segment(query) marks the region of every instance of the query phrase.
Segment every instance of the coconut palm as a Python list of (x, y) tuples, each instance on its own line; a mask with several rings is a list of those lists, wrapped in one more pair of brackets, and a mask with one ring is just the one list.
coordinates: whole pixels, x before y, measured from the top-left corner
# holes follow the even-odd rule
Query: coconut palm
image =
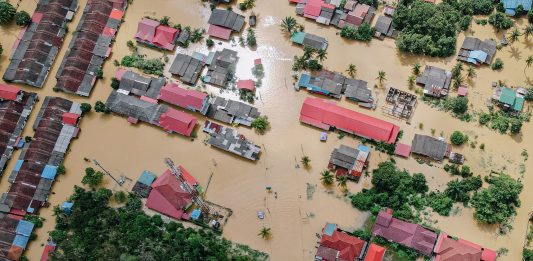
[(282, 31), (290, 35), (296, 28), (298, 24), (297, 23), (296, 19), (290, 16), (283, 18), (280, 26)]
[(412, 73), (416, 76), (418, 76), (420, 73), (421, 66), (418, 62), (414, 64), (412, 68)]
[(524, 70), (525, 73), (525, 70), (533, 65), (533, 56), (529, 55), (531, 56), (528, 56), (525, 62), (526, 62), (526, 66)]
[(348, 176), (345, 175), (337, 177), (337, 183), (338, 187), (343, 188), (341, 189), (346, 190), (347, 186), (347, 177)]
[(327, 60), (327, 51), (323, 49), (320, 49), (316, 51), (317, 55), (316, 58), (321, 62), (325, 60), (326, 58)]
[(410, 90), (413, 89), (414, 85), (415, 85), (416, 79), (414, 75), (410, 75), (407, 80), (408, 87)]
[(516, 41), (518, 41), (520, 34), (521, 36), (519, 29), (515, 27), (514, 28), (511, 32), (510, 36), (509, 37), (509, 41), (511, 44), (515, 42)]
[(324, 185), (328, 186), (333, 184), (334, 182), (334, 175), (328, 170), (324, 170), (321, 174), (321, 180)]
[(458, 77), (454, 78), (453, 85), (454, 89), (456, 89), (456, 90), (462, 85), (463, 81), (463, 78), (460, 74)]
[(253, 9), (251, 8), (255, 7), (255, 0), (245, 0), (244, 3), (244, 4), (247, 10), (248, 9)]
[(525, 27), (523, 31), (523, 34), (526, 40), (528, 40), (528, 37), (533, 34), (533, 25), (529, 25)]
[(309, 157), (304, 155), (301, 159), (301, 162), (304, 167), (307, 168), (311, 165), (310, 164), (311, 161)]
[(271, 228), (263, 227), (262, 228), (259, 233), (258, 236), (262, 236), (260, 237), (264, 239), (269, 239), (271, 236)]
[(356, 65), (350, 63), (347, 70), (346, 71), (352, 78), (356, 78), (355, 77), (357, 73), (357, 69)]
[(477, 74), (474, 67), (473, 66), (469, 66), (467, 70), (467, 78), (471, 79), (476, 77), (477, 75)]
[(380, 82), (378, 83), (383, 84), (383, 82), (387, 80), (386, 77), (386, 72), (385, 72), (382, 70), (381, 69), (378, 73), (378, 77), (376, 79)]
[(305, 47), (304, 48), (304, 54), (302, 56), (304, 59), (305, 60), (311, 59), (316, 52), (317, 50), (311, 47), (307, 46)]
[(463, 70), (463, 64), (459, 62), (452, 68), (451, 73), (452, 71), (452, 78), (456, 79), (454, 78), (460, 77), (461, 74)]

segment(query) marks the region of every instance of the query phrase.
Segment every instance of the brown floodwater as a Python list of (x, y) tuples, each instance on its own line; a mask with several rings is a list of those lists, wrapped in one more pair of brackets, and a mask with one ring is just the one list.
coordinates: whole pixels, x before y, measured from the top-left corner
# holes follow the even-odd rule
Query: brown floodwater
[[(65, 162), (67, 174), (58, 178), (49, 200), (52, 205), (61, 204), (72, 192), (72, 186), (80, 184), (84, 168), (93, 165), (83, 161), (84, 157), (98, 159), (102, 165), (116, 176), (124, 175), (135, 181), (144, 169), (161, 174), (165, 169), (163, 157), (171, 157), (176, 163), (184, 166), (205, 187), (211, 174), (212, 178), (206, 196), (208, 200), (233, 209), (234, 213), (224, 230), (223, 235), (232, 240), (269, 253), (273, 260), (312, 260), (317, 240), (314, 233), (319, 233), (325, 222), (334, 222), (345, 228), (354, 229), (362, 226), (368, 215), (353, 208), (336, 187), (326, 188), (320, 184), (319, 173), (326, 167), (331, 150), (341, 144), (356, 146), (358, 141), (348, 137), (339, 140), (336, 134), (331, 133), (327, 142), (319, 142), (319, 130), (299, 124), (298, 117), (302, 101), (310, 95), (303, 91), (295, 92), (292, 86), (292, 57), (303, 52), (299, 47), (292, 45), (279, 29), (280, 20), (287, 16), (295, 16), (294, 9), (286, 0), (260, 1), (254, 9), (260, 20), (256, 30), (258, 45), (256, 51), (233, 43), (216, 44), (213, 49), (230, 48), (239, 51), (240, 58), (237, 69), (237, 77), (244, 79), (252, 77), (251, 67), (255, 58), (262, 58), (265, 69), (265, 76), (258, 91), (259, 100), (255, 103), (262, 113), (269, 117), (272, 129), (262, 136), (242, 126), (237, 129), (264, 149), (261, 159), (254, 163), (211, 148), (202, 142), (207, 136), (201, 132), (195, 141), (175, 135), (168, 135), (160, 129), (146, 124), (131, 125), (122, 117), (92, 113), (83, 118), (80, 137), (73, 142)], [(383, 115), (380, 109), (371, 112), (343, 99), (342, 106), (397, 123), (404, 131), (402, 142), (409, 143), (416, 132), (431, 135), (431, 129), (447, 138), (454, 130), (464, 131), (479, 144), (485, 143), (485, 151), (468, 147), (460, 148), (475, 174), (486, 175), (492, 170), (505, 170), (514, 177), (520, 177), (521, 152), (524, 148), (533, 153), (533, 143), (523, 136), (515, 137), (499, 134), (471, 123), (465, 123), (453, 118), (449, 114), (435, 110), (420, 102), (409, 125), (404, 122)], [(306, 31), (326, 37), (329, 41), (328, 58), (325, 62), (326, 69), (344, 72), (350, 62), (358, 66), (357, 78), (368, 81), (370, 86), (378, 83), (375, 79), (379, 70), (384, 70), (388, 76), (385, 85), (407, 90), (406, 81), (413, 63), (429, 64), (451, 69), (455, 63), (454, 57), (444, 59), (405, 55), (397, 51), (393, 40), (373, 40), (369, 43), (349, 42), (340, 38), (333, 27), (325, 27), (297, 16), (298, 22), (303, 23)], [(139, 20), (144, 16), (170, 16), (172, 22), (205, 29), (210, 9), (196, 0), (136, 0), (127, 11), (124, 24), (119, 31), (112, 55), (104, 67), (104, 79), (98, 82), (89, 98), (54, 92), (55, 74), (66, 49), (62, 48), (43, 90), (22, 86), (25, 90), (37, 92), (40, 96), (56, 95), (83, 102), (105, 101), (110, 91), (110, 83), (116, 69), (111, 61), (130, 53), (125, 43), (133, 38)], [(450, 217), (437, 217), (432, 225), (444, 231), (493, 249), (506, 248), (510, 251), (500, 260), (520, 260), (528, 215), (533, 205), (531, 186), (533, 179), (526, 171), (523, 176), (524, 190), (521, 196), (522, 205), (512, 223), (513, 230), (505, 236), (497, 236), (497, 228), (476, 223), (472, 216), (472, 210), (461, 207)], [(479, 69), (473, 83), (469, 83), (469, 96), (475, 110), (484, 110), (484, 101), (492, 95), (491, 81), (503, 80), (510, 85), (524, 85), (533, 68), (524, 71), (526, 57), (533, 54), (531, 42), (525, 42), (522, 36), (519, 42), (496, 53), (505, 63), (502, 72), (495, 72), (486, 66)], [(411, 159), (397, 159), (398, 166), (413, 172), (425, 173), (431, 188), (442, 190), (452, 177), (442, 169), (443, 164), (420, 164)], [(26, 254), (32, 260), (39, 260), (48, 232), (55, 227), (51, 208), (41, 210), (41, 216), (47, 218), (43, 228), (37, 230), (38, 239), (30, 244)], [(7, 56), (19, 30), (16, 26), (0, 27), (0, 41), (4, 47), (4, 55), (0, 57), (0, 72), (4, 72), (8, 62)], [(491, 26), (474, 25), (468, 33), (482, 39), (489, 38), (500, 39), (503, 34), (494, 32)], [(353, 194), (370, 185), (370, 177), (363, 177), (359, 183), (348, 185)], [(308, 155), (312, 161), (310, 170), (295, 167), (302, 155)], [(272, 239), (267, 242), (256, 235), (263, 226), (272, 228)], [(188, 53), (195, 51), (208, 52), (204, 42), (176, 51)], [(370, 169), (389, 157), (374, 152), (370, 157)], [(33, 13), (35, 1), (24, 0), (19, 9)], [(162, 57), (162, 52), (144, 48), (139, 49), (150, 57)], [(384, 88), (376, 87), (379, 107), (384, 104)], [(32, 135), (30, 128), (38, 112), (34, 111), (23, 135)], [(110, 178), (105, 177), (105, 185), (113, 190), (124, 189), (116, 186)], [(307, 183), (316, 188), (311, 200), (307, 198)], [(525, 135), (533, 133), (532, 124), (528, 123), (522, 128)], [(5, 176), (0, 183), (0, 191), (6, 191), (9, 185)], [(81, 16), (81, 8), (70, 27), (72, 33)], [(256, 217), (256, 211), (267, 212), (264, 221)], [(269, 185), (278, 195), (277, 199), (264, 189)], [(11, 160), (5, 173), (9, 173), (13, 167), (15, 160)], [(526, 170), (533, 168), (532, 161), (525, 161)], [(227, 91), (222, 95), (236, 98), (233, 92)], [(219, 88), (207, 87), (210, 92), (219, 93)], [(72, 34), (68, 34), (64, 47), (70, 42)], [(465, 36), (461, 32), (458, 47)], [(87, 0), (80, 0), (80, 6), (84, 6)], [(196, 114), (202, 124), (205, 119)], [(17, 151), (12, 159), (19, 157)]]

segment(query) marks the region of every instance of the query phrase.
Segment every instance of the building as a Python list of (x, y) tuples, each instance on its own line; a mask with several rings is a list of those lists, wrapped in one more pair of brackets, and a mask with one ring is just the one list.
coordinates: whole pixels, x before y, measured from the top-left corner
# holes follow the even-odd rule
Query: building
[(187, 84), (195, 85), (197, 81), (200, 76), (205, 65), (205, 60), (200, 60), (194, 57), (184, 54), (176, 54), (176, 56), (169, 70), (170, 73), (178, 76), (181, 81)]
[(330, 130), (332, 127), (355, 135), (360, 137), (390, 144), (395, 142), (400, 130), (399, 126), (393, 124), (379, 119), (356, 112), (339, 106), (334, 103), (317, 98), (306, 98), (302, 106), (300, 114), (300, 122), (325, 130)]
[(210, 99), (208, 108), (205, 112), (204, 115), (209, 118), (213, 119), (229, 124), (238, 124), (246, 126), (251, 126), (252, 121), (260, 116), (258, 109), (252, 106), (242, 102), (226, 99), (218, 96)]
[(516, 14), (516, 10), (519, 5), (521, 5), (523, 7), (524, 11), (530, 11), (532, 7), (532, 1), (530, 0), (503, 0), (501, 1), (503, 4), (505, 9), (505, 13), (513, 16)]
[(239, 80), (236, 85), (237, 89), (244, 91), (255, 92), (256, 88), (255, 83), (253, 80), (249, 79), (245, 80)]
[(386, 100), (386, 104), (383, 108), (383, 112), (389, 115), (400, 119), (404, 119), (410, 121), (411, 118), (417, 105), (417, 95), (410, 93), (402, 91), (402, 90), (391, 87), (387, 92)]
[(174, 83), (169, 83), (162, 88), (157, 99), (161, 100), (166, 102), (194, 112), (203, 112), (207, 110), (209, 97), (208, 97), (207, 93), (202, 92), (190, 89), (185, 89), (180, 87)]
[(56, 74), (57, 83), (55, 88), (65, 92), (72, 93), (82, 96), (88, 97), (97, 79), (101, 76), (103, 63), (111, 53), (111, 45), (120, 26), (126, 6), (126, 2), (118, 9), (114, 8), (115, 2), (108, 0), (89, 0), (86, 6), (80, 21), (74, 33), (66, 54)]
[(467, 260), (493, 261), (496, 260), (497, 255), (495, 251), (488, 249), (482, 247), (478, 245), (463, 239), (455, 239), (443, 232), (442, 231), (439, 235), (434, 251), (435, 254), (434, 261), (444, 261)]
[(204, 82), (212, 84), (221, 87), (225, 87), (228, 81), (232, 79), (234, 74), (235, 69), (238, 59), (237, 52), (235, 51), (224, 48), (222, 51), (218, 51), (213, 53), (210, 53), (207, 59), (208, 69), (206, 76), (203, 79)]
[(296, 32), (291, 35), (290, 41), (294, 43), (300, 45), (304, 47), (308, 47), (317, 50), (326, 50), (328, 45), (328, 41), (323, 37), (318, 36), (313, 34), (302, 32)]
[(232, 32), (240, 32), (244, 26), (245, 21), (245, 17), (230, 10), (220, 9), (213, 9), (208, 21), (209, 27), (207, 32), (210, 36), (226, 40), (230, 38)]
[(123, 116), (138, 120), (155, 125), (159, 125), (159, 120), (162, 114), (168, 110), (168, 106), (164, 105), (160, 105), (156, 103), (149, 101), (144, 100), (116, 91), (112, 91), (109, 96), (106, 102), (106, 107), (115, 113)]
[(366, 165), (370, 150), (369, 148), (363, 145), (359, 145), (357, 149), (353, 148), (343, 145), (342, 144), (339, 148), (335, 148), (331, 154), (329, 162), (328, 169), (335, 171), (337, 177), (347, 175), (347, 177), (353, 179), (358, 180), (362, 173)]
[(367, 250), (366, 255), (365, 253), (364, 261), (382, 261), (386, 250), (384, 247), (371, 243)]
[(493, 94), (492, 99), (496, 101), (500, 108), (506, 111), (509, 111), (513, 113), (520, 113), (523, 108), (527, 91), (523, 88), (512, 89), (504, 86), (496, 88)]
[(166, 79), (163, 77), (156, 77), (158, 78), (143, 75), (129, 70), (119, 69), (115, 75), (115, 78), (120, 82), (118, 90), (122, 93), (127, 94), (133, 94), (140, 97), (147, 97), (151, 99), (157, 99), (159, 95), (160, 91), (166, 83)]
[(437, 161), (441, 161), (447, 156), (448, 156), (451, 150), (451, 145), (447, 143), (442, 139), (437, 139), (430, 136), (425, 135), (415, 134), (412, 143), (411, 148), (411, 152), (423, 156), (430, 158)]
[(144, 17), (138, 24), (137, 32), (134, 39), (138, 42), (160, 49), (172, 51), (176, 45), (177, 38), (180, 32), (178, 29), (164, 25), (160, 24), (160, 22), (152, 19)]
[(375, 236), (379, 236), (391, 242), (397, 243), (406, 247), (411, 248), (427, 256), (431, 256), (434, 247), (436, 243), (437, 237), (436, 233), (420, 225), (411, 223), (401, 220), (392, 217), (392, 214), (382, 210), (378, 215), (375, 223), (372, 229), (372, 234)]
[(465, 37), (462, 45), (459, 51), (457, 59), (458, 60), (470, 63), (476, 65), (486, 64), (490, 65), (495, 55), (497, 48), (497, 44), (494, 40), (486, 39), (485, 41), (481, 41), (480, 39), (472, 37)]
[(351, 260), (362, 260), (365, 251), (368, 243), (356, 237), (350, 235), (338, 228), (337, 224), (327, 223), (323, 229), (319, 247), (315, 256), (315, 260), (330, 261)]
[(206, 121), (204, 126), (203, 131), (209, 134), (210, 136), (208, 143), (212, 146), (229, 152), (244, 158), (254, 161), (258, 160), (261, 149), (260, 147), (254, 144), (245, 138), (244, 135), (238, 134), (234, 129), (228, 128), (210, 121)]
[(347, 99), (357, 102), (361, 104), (367, 104), (372, 106), (374, 102), (374, 98), (371, 91), (368, 87), (368, 83), (366, 81), (353, 79), (347, 77), (344, 82), (344, 94)]
[(29, 239), (32, 233), (34, 228), (34, 224), (28, 221), (24, 220), (20, 217), (11, 216), (3, 214), (0, 214), (0, 228), (2, 236), (0, 240), (0, 258), (3, 260), (18, 260), (20, 259), (30, 240)]
[(165, 130), (170, 133), (178, 133), (185, 136), (190, 137), (197, 123), (196, 118), (186, 113), (176, 110), (172, 108), (168, 108), (159, 118), (159, 125)]
[(410, 156), (411, 152), (411, 146), (410, 146), (406, 144), (401, 143), (397, 143), (394, 154), (398, 156), (405, 157), (403, 158), (407, 158)]
[(390, 37), (394, 38), (397, 36), (398, 32), (394, 29), (392, 21), (392, 17), (383, 15), (382, 15), (380, 16), (379, 16), (376, 23), (374, 27), (375, 29), (375, 35), (378, 39), (382, 40), (386, 37)]
[(32, 17), (32, 23), (25, 30), (21, 39), (13, 47), (14, 51), (10, 57), (10, 62), (3, 76), (4, 81), (26, 84), (35, 87), (42, 88), (51, 67), (58, 53), (66, 33), (66, 25), (72, 18), (79, 5), (76, 0), (40, 0)]
[(331, 73), (327, 74), (323, 72), (316, 76), (312, 76), (306, 73), (301, 74), (296, 88), (305, 88), (310, 92), (320, 94), (334, 98), (340, 99), (344, 90), (344, 85), (345, 77), (338, 73)]
[(439, 98), (447, 96), (448, 94), (451, 83), (452, 73), (443, 69), (432, 66), (426, 65), (423, 75), (416, 78), (416, 83), (424, 87), (424, 95)]

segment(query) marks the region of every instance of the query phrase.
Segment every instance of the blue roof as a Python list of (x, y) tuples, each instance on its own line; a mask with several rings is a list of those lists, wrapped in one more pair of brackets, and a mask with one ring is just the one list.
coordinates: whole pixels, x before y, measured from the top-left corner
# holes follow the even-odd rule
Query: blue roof
[(469, 53), (469, 59), (468, 59), (470, 62), (470, 58), (474, 59), (480, 62), (485, 62), (488, 56), (489, 55), (485, 52), (480, 50), (474, 50)]
[(309, 83), (311, 78), (311, 76), (307, 74), (301, 74), (298, 84), (299, 87), (303, 87), (308, 88)]
[(16, 232), (17, 234), (29, 237), (33, 230), (34, 226), (35, 225), (31, 222), (24, 220), (20, 220), (16, 228)]
[(149, 171), (144, 170), (139, 179), (138, 178), (138, 182), (139, 182), (148, 186), (152, 186), (151, 185), (154, 181), (156, 177), (157, 176), (153, 173)]
[(63, 210), (64, 213), (69, 214), (72, 212), (73, 203), (67, 201), (62, 204), (60, 209)]
[(42, 173), (41, 177), (46, 179), (53, 180), (54, 180), (57, 173), (57, 166), (46, 165)]
[(24, 249), (25, 249), (29, 240), (29, 237), (21, 235), (16, 235), (14, 241), (13, 240), (13, 245), (20, 247)]
[(531, 10), (533, 0), (501, 0), (503, 3), (505, 9), (515, 9), (520, 5), (521, 5), (525, 8), (524, 9), (528, 11)]
[(23, 160), (17, 160), (15, 166), (13, 170), (15, 171), (19, 171), (21, 167), (22, 163), (23, 165)]
[(358, 148), (358, 150), (365, 152), (369, 152), (370, 149), (366, 146), (362, 145), (359, 145)]
[(195, 220), (199, 219), (199, 218), (201, 214), (201, 213), (200, 209), (194, 209), (191, 214), (191, 219)]
[(337, 225), (332, 223), (327, 223), (325, 227), (324, 232), (323, 232), (325, 235), (332, 236), (335, 230)]

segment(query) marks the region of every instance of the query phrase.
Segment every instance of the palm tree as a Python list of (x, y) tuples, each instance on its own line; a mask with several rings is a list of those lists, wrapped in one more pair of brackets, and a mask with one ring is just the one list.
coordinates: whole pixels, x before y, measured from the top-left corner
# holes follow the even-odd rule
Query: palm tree
[(255, 7), (255, 0), (246, 0), (244, 3), (244, 4), (247, 10), (248, 9), (253, 9), (251, 8)]
[(421, 66), (418, 62), (414, 64), (412, 69), (412, 73), (416, 76), (418, 76), (420, 74), (420, 70)]
[(533, 25), (529, 25), (525, 27), (523, 31), (523, 34), (526, 40), (528, 40), (528, 37), (533, 34)]
[(304, 155), (301, 159), (301, 162), (304, 167), (307, 168), (311, 165), (310, 164), (311, 161), (309, 157)]
[(305, 47), (304, 48), (304, 55), (303, 53), (302, 58), (304, 58), (304, 60), (306, 60), (311, 59), (317, 50), (311, 47), (307, 46)]
[(382, 70), (381, 69), (378, 73), (378, 77), (376, 78), (380, 83), (381, 85), (385, 80), (386, 82), (386, 73)]
[(509, 38), (509, 41), (511, 44), (518, 40), (520, 35), (521, 35), (519, 29), (515, 27), (514, 28), (511, 32), (511, 34)]
[(408, 86), (408, 87), (410, 90), (413, 89), (413, 88), (415, 84), (416, 79), (414, 75), (410, 75), (407, 80)]
[(467, 78), (471, 79), (476, 77), (477, 75), (477, 74), (474, 67), (473, 66), (469, 66), (467, 70)]
[(298, 24), (297, 23), (296, 19), (290, 16), (283, 18), (280, 26), (282, 31), (290, 35), (296, 28)]
[(334, 177), (332, 173), (328, 170), (324, 170), (321, 174), (321, 180), (324, 185), (328, 186), (333, 184), (334, 182)]
[(357, 69), (356, 65), (350, 63), (347, 70), (346, 71), (352, 78), (356, 78), (355, 77), (357, 73)]
[(533, 56), (531, 55), (527, 57), (526, 62), (526, 66), (524, 70), (525, 73), (525, 70), (533, 65)]
[(317, 50), (317, 54), (316, 58), (321, 62), (326, 59), (327, 59), (327, 54), (326, 50), (322, 49), (318, 49), (320, 50)]
[(463, 82), (463, 79), (461, 75), (457, 76), (459, 77), (454, 78), (453, 86), (456, 91), (462, 84)]
[(269, 239), (271, 236), (271, 228), (263, 227), (262, 228), (259, 233), (258, 236), (260, 236), (264, 239)]
[(452, 68), (452, 78), (454, 78), (454, 79), (458, 77), (460, 77), (461, 74), (463, 70), (463, 64), (459, 62)]
[(347, 177), (348, 176), (345, 175), (337, 177), (337, 185), (344, 190), (346, 190), (347, 186)]

